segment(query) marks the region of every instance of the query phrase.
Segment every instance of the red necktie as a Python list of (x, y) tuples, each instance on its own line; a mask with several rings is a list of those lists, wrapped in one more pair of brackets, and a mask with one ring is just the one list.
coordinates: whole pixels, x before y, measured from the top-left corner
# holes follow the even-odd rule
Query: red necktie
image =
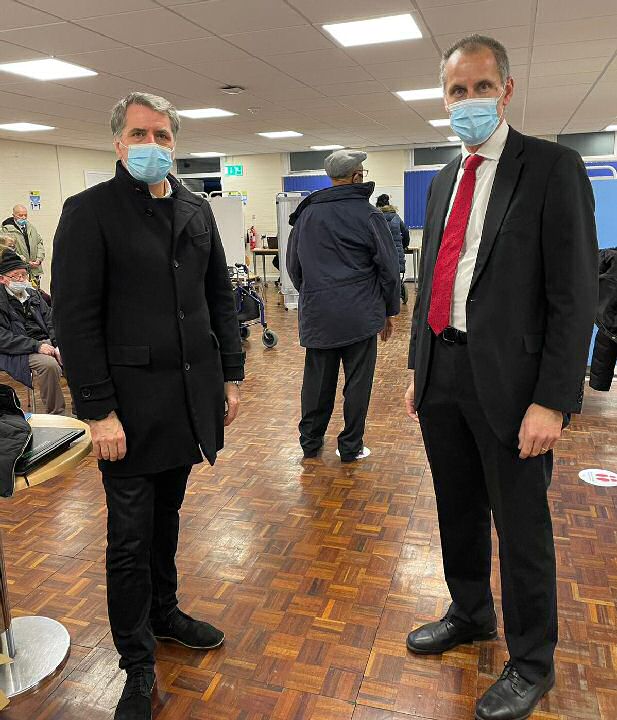
[(459, 259), (463, 245), (471, 211), (476, 181), (476, 170), (483, 161), (484, 157), (473, 154), (466, 159), (464, 170), (443, 236), (434, 271), (430, 307), (428, 317), (428, 321), (434, 333), (438, 336), (449, 324), (453, 290)]

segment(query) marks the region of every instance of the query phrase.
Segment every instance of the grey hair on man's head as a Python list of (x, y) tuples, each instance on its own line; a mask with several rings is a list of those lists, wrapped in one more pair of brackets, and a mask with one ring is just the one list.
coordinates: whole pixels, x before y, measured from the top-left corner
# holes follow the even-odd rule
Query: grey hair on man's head
[(487, 48), (491, 50), (495, 58), (502, 85), (504, 85), (510, 76), (510, 67), (509, 60), (506, 49), (503, 44), (491, 37), (478, 34), (473, 34), (462, 38), (455, 43), (443, 52), (440, 67), (440, 78), (442, 87), (445, 87), (445, 67), (449, 59), (455, 52), (460, 51), (464, 54), (468, 54), (477, 52), (483, 48)]
[(180, 127), (180, 118), (174, 106), (165, 98), (148, 93), (140, 92), (131, 92), (117, 103), (112, 110), (111, 119), (111, 128), (114, 137), (119, 137), (124, 129), (126, 122), (126, 116), (128, 107), (133, 104), (141, 105), (168, 116), (170, 121), (172, 133), (175, 139), (179, 131)]

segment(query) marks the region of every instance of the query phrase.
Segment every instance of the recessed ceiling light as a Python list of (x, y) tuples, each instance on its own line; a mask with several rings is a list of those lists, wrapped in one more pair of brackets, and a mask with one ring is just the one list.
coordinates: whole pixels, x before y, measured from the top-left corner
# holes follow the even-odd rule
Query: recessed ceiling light
[(296, 137), (300, 137), (304, 134), (294, 131), (277, 131), (273, 132), (268, 132), (256, 133), (259, 135), (271, 139), (275, 139)]
[(231, 95), (238, 95), (244, 92), (245, 88), (238, 86), (225, 85), (219, 89), (224, 93)]
[(617, 124), (613, 124), (609, 125), (605, 128), (604, 127), (604, 131), (616, 131), (617, 133)]
[(414, 90), (398, 91), (395, 94), (405, 101), (411, 101), (429, 99), (434, 99), (443, 97), (443, 90), (440, 86), (436, 88), (431, 88)]
[(73, 78), (98, 75), (95, 71), (76, 65), (52, 58), (44, 59), (31, 61), (0, 64), (0, 70), (42, 81)]
[(433, 126), (434, 127), (442, 127), (449, 126), (450, 122), (449, 118), (441, 118), (443, 119), (439, 119), (429, 120), (429, 124)]
[(344, 149), (344, 146), (340, 145), (319, 145), (317, 146), (311, 146), (311, 149), (317, 151), (322, 151), (333, 150)]
[(196, 119), (226, 117), (236, 115), (236, 113), (217, 108), (200, 108), (202, 109), (183, 110), (179, 110), (178, 113), (181, 116)]
[(214, 152), (193, 152), (189, 154), (194, 157), (207, 158), (224, 157), (226, 153)]
[(461, 139), (457, 136), (450, 136), (447, 138), (449, 142), (457, 143), (461, 143)]
[(322, 27), (344, 47), (348, 47), (382, 43), (421, 38), (422, 34), (411, 14), (406, 14), (383, 17), (365, 20), (323, 25)]
[(36, 131), (51, 130), (56, 129), (52, 126), (43, 125), (25, 122), (19, 122), (15, 123), (11, 123), (5, 124), (0, 125), (0, 130), (3, 130), (19, 132), (27, 132)]

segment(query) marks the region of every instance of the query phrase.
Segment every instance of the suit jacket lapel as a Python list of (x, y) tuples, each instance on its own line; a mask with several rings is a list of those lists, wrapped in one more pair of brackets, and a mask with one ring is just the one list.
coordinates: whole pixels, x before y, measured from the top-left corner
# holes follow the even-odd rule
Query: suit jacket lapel
[(473, 288), (485, 267), (489, 257), (518, 181), (523, 164), (519, 157), (523, 149), (523, 135), (510, 128), (507, 141), (498, 164), (485, 218), (480, 245), (472, 279), (471, 288)]
[(183, 231), (190, 220), (199, 209), (205, 200), (180, 186), (177, 190), (177, 196), (174, 205), (173, 236), (174, 248)]

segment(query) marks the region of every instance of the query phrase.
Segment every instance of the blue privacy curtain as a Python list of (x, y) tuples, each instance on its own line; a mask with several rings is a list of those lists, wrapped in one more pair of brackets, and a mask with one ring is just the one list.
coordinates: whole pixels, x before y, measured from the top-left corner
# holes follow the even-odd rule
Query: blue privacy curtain
[(283, 188), (285, 192), (302, 191), (306, 191), (313, 192), (331, 186), (331, 182), (329, 177), (325, 175), (293, 175), (283, 177)]

